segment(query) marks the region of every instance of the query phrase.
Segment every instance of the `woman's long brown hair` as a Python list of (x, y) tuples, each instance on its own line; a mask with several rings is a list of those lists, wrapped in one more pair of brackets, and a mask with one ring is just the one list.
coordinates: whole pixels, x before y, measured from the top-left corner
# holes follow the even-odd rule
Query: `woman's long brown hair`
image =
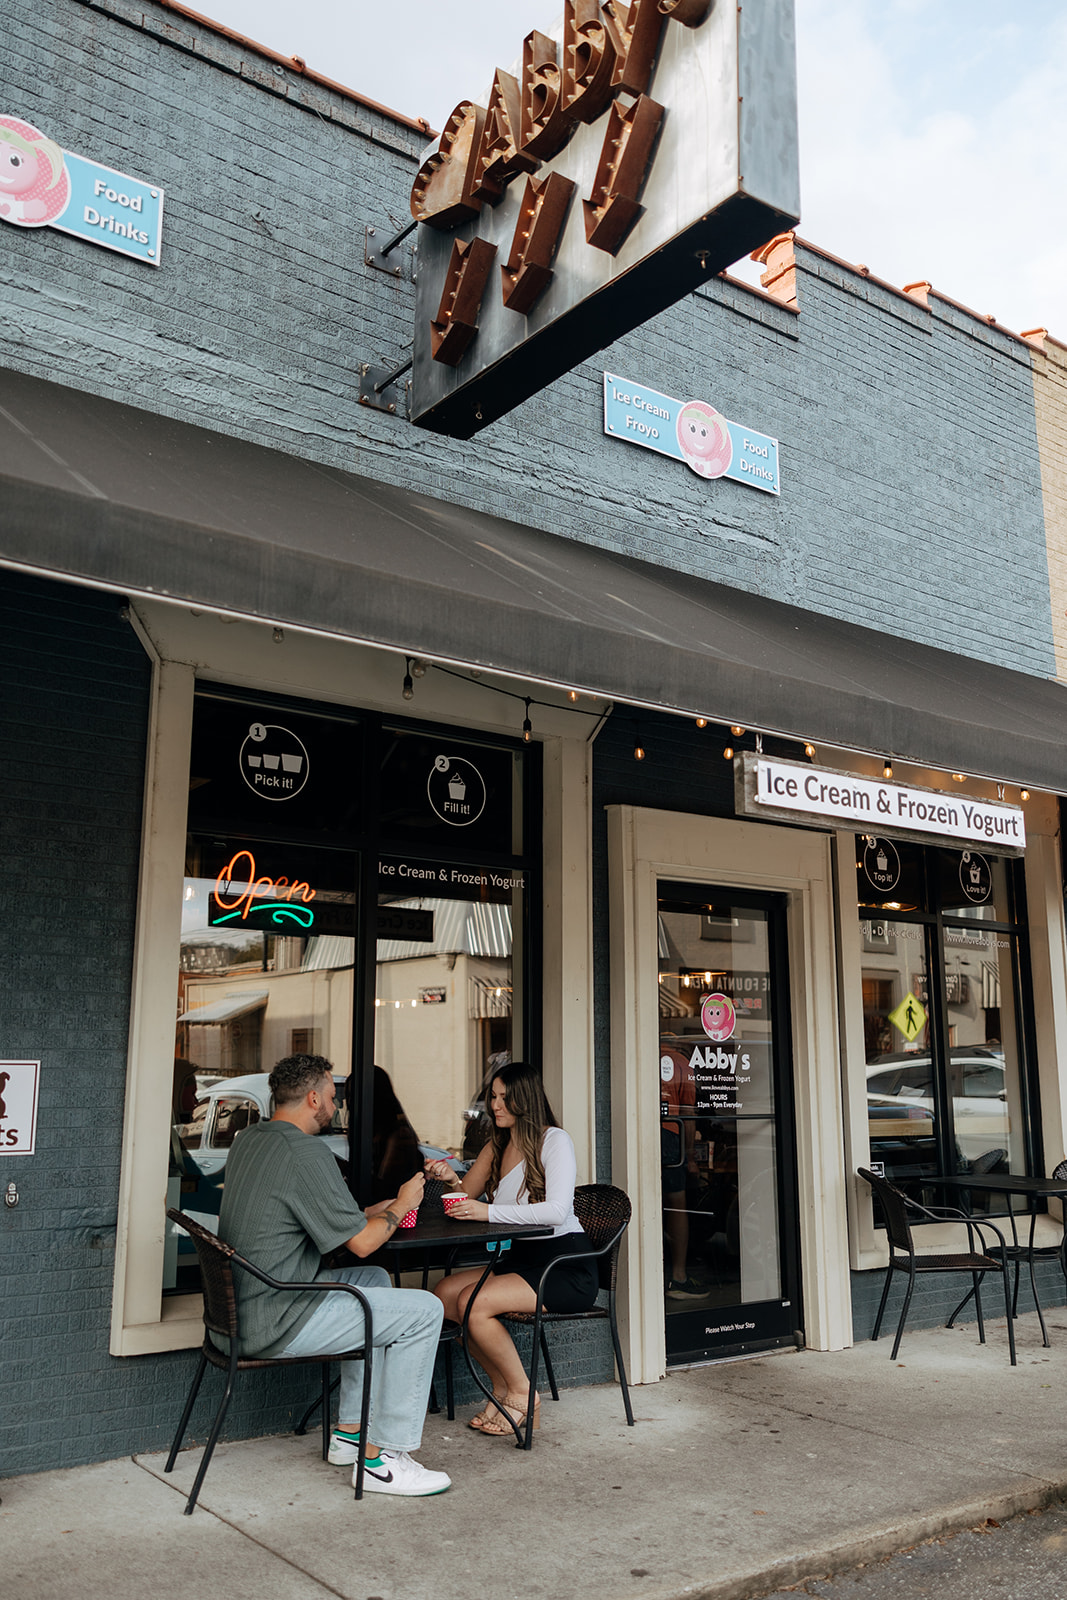
[[(545, 1095), (539, 1070), (528, 1063), (513, 1062), (494, 1072), (486, 1093), (487, 1111), (491, 1120), (492, 1163), (486, 1186), (487, 1198), (492, 1201), (500, 1182), (501, 1164), (509, 1142), (514, 1138), (525, 1164), (525, 1178), (523, 1189), (530, 1204), (545, 1200), (546, 1186), (542, 1149), (546, 1128), (559, 1126)], [(506, 1109), (517, 1119), (513, 1128), (501, 1128), (492, 1120), (491, 1101), (492, 1086), (498, 1081), (503, 1085)]]

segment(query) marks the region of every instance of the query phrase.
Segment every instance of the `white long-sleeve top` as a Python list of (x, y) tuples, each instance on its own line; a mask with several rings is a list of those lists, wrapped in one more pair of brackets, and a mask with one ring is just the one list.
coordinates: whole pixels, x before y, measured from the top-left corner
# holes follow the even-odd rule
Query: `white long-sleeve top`
[(501, 1180), (495, 1196), (488, 1209), (488, 1219), (491, 1223), (520, 1225), (525, 1224), (553, 1225), (553, 1237), (581, 1231), (581, 1225), (574, 1212), (573, 1203), (576, 1178), (576, 1158), (572, 1139), (561, 1127), (546, 1128), (541, 1151), (546, 1181), (546, 1199), (532, 1204), (524, 1194), (520, 1197), (525, 1181), (525, 1161), (520, 1162)]

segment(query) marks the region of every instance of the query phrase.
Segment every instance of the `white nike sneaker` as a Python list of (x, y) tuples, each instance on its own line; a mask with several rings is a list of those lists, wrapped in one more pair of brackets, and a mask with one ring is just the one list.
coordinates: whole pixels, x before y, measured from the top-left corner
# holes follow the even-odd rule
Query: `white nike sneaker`
[[(445, 1492), (451, 1485), (451, 1480), (447, 1474), (430, 1470), (413, 1460), (409, 1453), (382, 1449), (380, 1453), (380, 1461), (373, 1467), (366, 1465), (363, 1485), (365, 1492), (381, 1493), (402, 1496), (428, 1496)], [(354, 1469), (352, 1482), (354, 1488), (358, 1469)]]
[(339, 1466), (356, 1464), (357, 1459), (357, 1443), (341, 1437), (334, 1431), (331, 1436), (328, 1452), (328, 1462), (333, 1465)]

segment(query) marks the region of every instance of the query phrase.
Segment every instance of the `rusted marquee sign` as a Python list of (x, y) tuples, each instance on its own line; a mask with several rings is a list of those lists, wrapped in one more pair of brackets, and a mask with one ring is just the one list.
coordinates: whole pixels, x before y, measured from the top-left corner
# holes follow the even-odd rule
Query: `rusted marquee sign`
[(569, 0), (553, 33), (530, 32), (515, 73), (497, 70), (485, 104), (461, 100), (415, 178), (410, 207), (420, 225), (412, 417), (417, 424), (459, 438), (468, 438), (605, 345), (653, 316), (799, 218), (793, 0)]

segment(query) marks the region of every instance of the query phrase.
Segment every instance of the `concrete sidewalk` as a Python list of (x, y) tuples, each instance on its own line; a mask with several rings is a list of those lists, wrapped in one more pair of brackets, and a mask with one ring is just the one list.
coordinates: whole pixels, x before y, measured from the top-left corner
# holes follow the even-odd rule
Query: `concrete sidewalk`
[(467, 1406), (454, 1423), (431, 1416), (420, 1458), (454, 1477), (451, 1492), (428, 1500), (352, 1499), (349, 1472), (322, 1463), (317, 1436), (285, 1436), (219, 1446), (193, 1518), (181, 1514), (199, 1451), (184, 1452), (172, 1478), (162, 1476), (163, 1457), (155, 1454), (0, 1483), (0, 1586), (15, 1600), (181, 1600), (217, 1594), (232, 1600), (322, 1600), (469, 1600), (580, 1596), (585, 1600), (751, 1597), (890, 1553), (945, 1530), (966, 1527), (1067, 1496), (1067, 1437), (1060, 1403), (1067, 1383), (1067, 1311), (1050, 1312), (1051, 1350), (1043, 1350), (1035, 1316), (1019, 1319), (1019, 1367), (1010, 1368), (1003, 1320), (990, 1322), (986, 1347), (979, 1346), (974, 1326), (905, 1333), (898, 1363), (889, 1362), (890, 1338), (833, 1354), (792, 1352), (682, 1373), (633, 1392), (637, 1427), (627, 1430), (616, 1387), (565, 1391), (558, 1407), (547, 1400), (531, 1456), (466, 1429)]

